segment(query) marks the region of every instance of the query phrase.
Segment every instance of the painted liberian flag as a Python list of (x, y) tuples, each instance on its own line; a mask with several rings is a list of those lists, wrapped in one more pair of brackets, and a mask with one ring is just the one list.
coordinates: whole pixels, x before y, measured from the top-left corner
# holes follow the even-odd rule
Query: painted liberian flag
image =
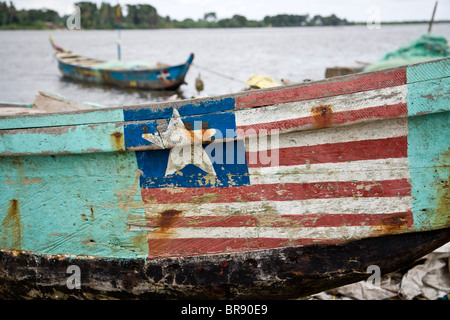
[[(355, 239), (414, 230), (408, 150), (408, 117), (406, 73), (405, 68), (363, 76), (348, 77), (345, 81), (328, 82), (212, 100), (162, 110), (140, 109), (124, 110), (128, 121), (135, 121), (132, 134), (126, 134), (127, 146), (147, 149), (137, 152), (142, 198), (145, 205), (146, 226), (134, 226), (148, 231), (149, 256), (197, 255), (311, 244), (340, 243)], [(181, 146), (196, 144), (181, 161)]]

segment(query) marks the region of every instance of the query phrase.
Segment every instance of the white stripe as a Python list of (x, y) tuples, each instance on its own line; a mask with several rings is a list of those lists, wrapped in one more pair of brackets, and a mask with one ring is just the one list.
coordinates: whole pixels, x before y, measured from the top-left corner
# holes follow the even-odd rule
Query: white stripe
[[(372, 236), (377, 233), (376, 227), (368, 226), (343, 226), (339, 227), (313, 227), (291, 228), (252, 227), (241, 227), (237, 228), (219, 227), (214, 227), (178, 228), (174, 228), (169, 231), (164, 232), (164, 239), (171, 238), (176, 238), (180, 239), (185, 238), (283, 238), (295, 240), (296, 239), (338, 239), (343, 241), (347, 240), (356, 239)], [(160, 238), (158, 231), (153, 233), (151, 232), (147, 235), (151, 238)], [(140, 229), (145, 229), (145, 227), (141, 227)], [(154, 228), (148, 230), (155, 230)]]
[(255, 137), (245, 139), (246, 152), (264, 151), (270, 149), (307, 146), (357, 141), (364, 140), (370, 140), (383, 139), (402, 136), (406, 136), (408, 132), (408, 118), (393, 118), (365, 123), (361, 123), (338, 127), (334, 127), (316, 130), (297, 131), (288, 133), (280, 134), (273, 138), (270, 136), (259, 136), (257, 140)]
[[(339, 127), (335, 127), (316, 130), (300, 131), (282, 134), (278, 135), (278, 141), (267, 135), (267, 146), (264, 142), (266, 137), (259, 137), (258, 141), (251, 139), (245, 139), (246, 143), (246, 151), (263, 151), (268, 149), (277, 148), (299, 147), (316, 145), (368, 140), (384, 139), (389, 138), (403, 136), (407, 135), (408, 131), (408, 120), (405, 118), (395, 118), (385, 120)], [(278, 142), (278, 146), (273, 144)]]
[(400, 86), (392, 87), (343, 95), (310, 100), (291, 102), (257, 108), (246, 109), (240, 110), (236, 112), (236, 124), (238, 127), (256, 124), (294, 119), (306, 117), (310, 117), (312, 108), (319, 105), (331, 105), (333, 113), (345, 111), (356, 110), (371, 107), (390, 105), (401, 103), (406, 103), (407, 85)]
[(272, 167), (249, 168), (250, 185), (259, 184), (297, 183), (303, 183), (333, 181), (375, 181), (410, 178), (408, 163), (408, 158), (393, 158), (391, 159), (384, 159), (366, 160), (337, 163), (327, 163)]
[(387, 214), (412, 210), (411, 197), (406, 195), (405, 197), (376, 197), (364, 198), (350, 197), (326, 199), (316, 199), (285, 201), (268, 201), (246, 202), (218, 203), (183, 203), (161, 204), (145, 204), (144, 207), (146, 217), (158, 217), (160, 212), (167, 210), (178, 210), (182, 212), (182, 216), (221, 216), (254, 214), (275, 215), (289, 214), (293, 215), (330, 213), (331, 214)]

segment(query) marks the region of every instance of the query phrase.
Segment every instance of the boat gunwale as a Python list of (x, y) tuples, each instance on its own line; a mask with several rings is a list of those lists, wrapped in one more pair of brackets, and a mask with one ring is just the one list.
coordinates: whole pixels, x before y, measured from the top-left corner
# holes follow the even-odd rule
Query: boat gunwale
[[(94, 113), (150, 109), (157, 111), (170, 107), (177, 108), (188, 105), (193, 105), (211, 101), (218, 101), (230, 98), (243, 98), (253, 95), (284, 91), (288, 91), (292, 89), (296, 89), (343, 82), (350, 80), (356, 80), (362, 77), (369, 77), (373, 75), (390, 73), (397, 70), (403, 70), (406, 72), (407, 68), (424, 65), (424, 64), (447, 63), (447, 67), (450, 66), (450, 58), (437, 59), (415, 64), (405, 65), (393, 68), (347, 75), (323, 79), (311, 82), (296, 83), (282, 86), (260, 89), (254, 89), (238, 92), (218, 95), (210, 97), (204, 97), (192, 99), (186, 99), (178, 101), (167, 101), (121, 106), (115, 106), (98, 109), (90, 109), (69, 111), (65, 111), (30, 114), (4, 115), (0, 114), (0, 120), (19, 119), (48, 117), (67, 116)], [(96, 121), (94, 122), (82, 122), (61, 124), (55, 126), (63, 126), (83, 125), (107, 123), (122, 123), (125, 121)], [(23, 126), (12, 128), (4, 128), (0, 127), (0, 131), (5, 130), (35, 128), (56, 127), (50, 123), (49, 125), (33, 126)], [(440, 79), (449, 78), (450, 75), (443, 77), (436, 77), (412, 81), (408, 81), (408, 84), (430, 81), (435, 81)], [(321, 98), (330, 98), (344, 95), (344, 94), (335, 93), (328, 95), (321, 96)], [(168, 116), (154, 119), (140, 119), (140, 121), (150, 120), (155, 121), (169, 118)], [(372, 91), (368, 89), (347, 93), (345, 95), (351, 95), (360, 92)], [(198, 116), (214, 113), (219, 113), (216, 111), (194, 114)], [(261, 104), (250, 108), (263, 108), (269, 104)], [(309, 99), (301, 99), (293, 101), (310, 101), (318, 98), (311, 98)], [(231, 112), (239, 111), (236, 109)], [(396, 84), (394, 87), (400, 86)], [(276, 103), (269, 105), (276, 105)], [(130, 121), (135, 122), (136, 120)]]

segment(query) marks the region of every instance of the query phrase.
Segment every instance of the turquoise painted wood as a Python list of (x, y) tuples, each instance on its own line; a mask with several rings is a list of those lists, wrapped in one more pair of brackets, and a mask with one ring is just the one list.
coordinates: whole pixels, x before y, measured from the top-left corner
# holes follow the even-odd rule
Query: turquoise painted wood
[(117, 151), (125, 149), (123, 137), (123, 127), (114, 123), (108, 123), (97, 125), (86, 125), (55, 127), (49, 127), (38, 130), (34, 129), (18, 130), (11, 130), (3, 135), (3, 141), (0, 153), (5, 154), (17, 155), (42, 154), (65, 154), (82, 153), (105, 152)]
[(63, 156), (3, 157), (0, 163), (0, 172), (2, 172), (1, 206), (2, 218), (0, 243), (2, 248), (31, 251), (35, 253), (81, 255), (129, 258), (147, 256), (148, 248), (145, 241), (146, 234), (141, 230), (130, 231), (127, 222), (132, 217), (137, 220), (144, 215), (138, 180), (136, 157), (131, 153), (111, 153), (86, 154)]
[(411, 169), (412, 197), (415, 226), (417, 230), (425, 230), (440, 225), (445, 225), (449, 224), (450, 204), (450, 195), (449, 188), (450, 174), (449, 169), (450, 155), (450, 65), (447, 59), (443, 61), (407, 67), (408, 91), (408, 157)]

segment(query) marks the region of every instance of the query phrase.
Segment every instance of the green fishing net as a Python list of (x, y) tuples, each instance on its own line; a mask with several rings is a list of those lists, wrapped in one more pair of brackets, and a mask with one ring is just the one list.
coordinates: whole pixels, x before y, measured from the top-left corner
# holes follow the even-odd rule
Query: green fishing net
[(403, 65), (418, 63), (431, 60), (438, 59), (450, 56), (450, 50), (445, 37), (435, 35), (425, 34), (412, 41), (407, 46), (403, 46), (394, 51), (388, 53), (378, 61), (366, 67), (363, 71), (372, 71), (395, 67)]

